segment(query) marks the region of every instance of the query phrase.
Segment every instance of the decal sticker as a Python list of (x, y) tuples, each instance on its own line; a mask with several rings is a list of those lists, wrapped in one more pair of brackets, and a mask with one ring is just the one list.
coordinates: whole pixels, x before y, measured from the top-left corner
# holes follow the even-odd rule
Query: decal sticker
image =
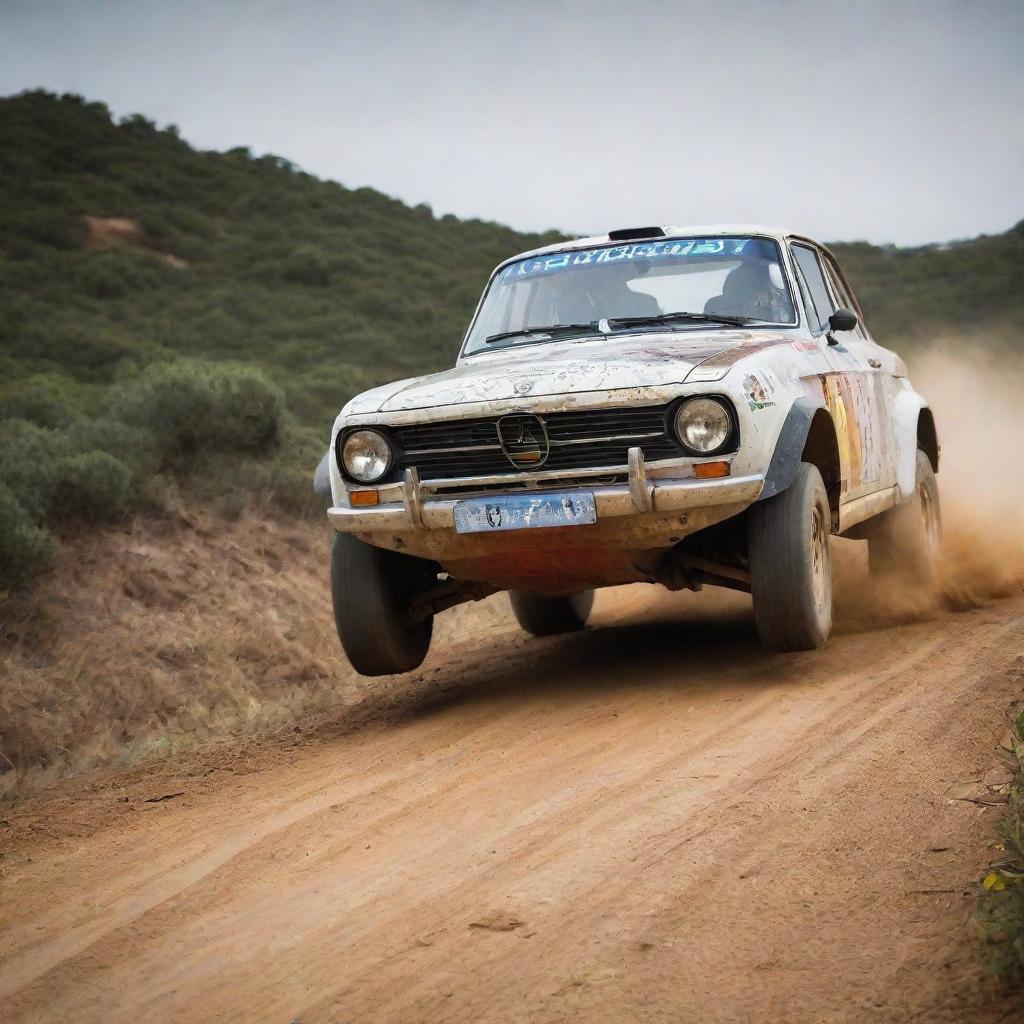
[(863, 479), (863, 452), (860, 419), (857, 399), (854, 393), (852, 380), (848, 374), (828, 374), (820, 377), (822, 393), (835, 425), (841, 464), (843, 468), (843, 491), (858, 488)]
[(776, 404), (773, 398), (774, 388), (770, 381), (763, 381), (754, 374), (749, 374), (744, 377), (743, 384), (743, 390), (749, 408), (753, 411), (757, 411), (774, 406)]
[(679, 260), (691, 258), (733, 260), (740, 256), (776, 262), (778, 258), (777, 243), (770, 239), (747, 237), (727, 236), (706, 238), (677, 238), (557, 252), (528, 258), (509, 265), (498, 274), (499, 281), (508, 282), (516, 278), (549, 274), (572, 268), (638, 261)]

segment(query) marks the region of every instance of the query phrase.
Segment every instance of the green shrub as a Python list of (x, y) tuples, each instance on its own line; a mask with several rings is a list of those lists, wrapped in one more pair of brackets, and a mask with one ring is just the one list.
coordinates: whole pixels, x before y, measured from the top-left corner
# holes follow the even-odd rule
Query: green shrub
[(73, 422), (68, 431), (68, 447), (77, 453), (100, 451), (113, 455), (129, 469), (134, 480), (139, 483), (158, 472), (161, 460), (156, 441), (149, 429), (131, 425), (110, 417), (83, 417)]
[(0, 587), (5, 587), (24, 584), (44, 566), (52, 556), (56, 546), (48, 531), (34, 523), (31, 516), (21, 507), (10, 487), (0, 481)]
[(76, 278), (78, 285), (86, 295), (98, 299), (118, 298), (145, 290), (159, 283), (160, 275), (148, 254), (130, 250), (126, 251), (114, 250), (106, 252), (91, 253), (91, 258), (78, 263)]
[(296, 249), (282, 264), (280, 270), (281, 279), (285, 282), (313, 287), (324, 287), (330, 282), (330, 269), (327, 258), (322, 252), (312, 247), (304, 246)]
[(42, 427), (57, 428), (65, 426), (69, 419), (68, 399), (52, 381), (40, 380), (27, 380), (5, 388), (0, 394), (0, 419), (23, 419)]
[(149, 431), (164, 454), (171, 457), (216, 451), (266, 453), (277, 445), (281, 430), (283, 410), (280, 394), (258, 370), (242, 367), (182, 362), (152, 366), (136, 379), (124, 385), (115, 409), (122, 421)]
[(79, 519), (92, 521), (111, 520), (124, 511), (133, 493), (132, 472), (125, 464), (106, 452), (95, 450), (65, 457), (57, 463), (57, 484), (50, 505), (51, 513), (66, 519)]
[(0, 420), (0, 481), (8, 487), (15, 497), (20, 508), (35, 522), (42, 523), (53, 496), (59, 479), (59, 462), (65, 452), (64, 439), (59, 432), (37, 426), (23, 419)]

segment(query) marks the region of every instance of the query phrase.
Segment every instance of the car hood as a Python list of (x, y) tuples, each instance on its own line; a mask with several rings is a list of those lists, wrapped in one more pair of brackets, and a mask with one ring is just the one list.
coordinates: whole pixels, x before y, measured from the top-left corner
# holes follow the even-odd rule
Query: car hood
[(612, 390), (682, 383), (697, 365), (720, 366), (723, 371), (748, 353), (786, 342), (786, 337), (776, 332), (719, 330), (712, 332), (662, 332), (527, 345), (479, 354), (450, 370), (381, 387), (357, 397), (346, 410), (348, 414), (400, 411), (524, 397)]

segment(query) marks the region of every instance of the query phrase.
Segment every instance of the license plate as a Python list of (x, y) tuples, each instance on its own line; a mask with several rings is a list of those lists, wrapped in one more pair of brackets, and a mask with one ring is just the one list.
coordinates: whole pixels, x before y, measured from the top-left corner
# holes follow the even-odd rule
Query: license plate
[(520, 495), (473, 499), (458, 502), (454, 508), (455, 528), (458, 533), (494, 532), (520, 529), (574, 526), (596, 523), (597, 518), (593, 492), (587, 491), (547, 493), (540, 495)]

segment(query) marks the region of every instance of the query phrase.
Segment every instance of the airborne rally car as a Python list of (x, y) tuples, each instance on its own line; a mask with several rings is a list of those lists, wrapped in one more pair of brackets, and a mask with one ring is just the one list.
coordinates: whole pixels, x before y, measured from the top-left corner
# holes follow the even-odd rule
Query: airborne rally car
[(339, 416), (316, 485), (332, 496), (332, 591), (337, 628), (345, 651), (359, 673), (374, 675), (413, 670), (427, 654), (435, 612), (506, 589), (519, 624), (536, 636), (583, 628), (595, 588), (644, 581), (676, 589), (718, 585), (752, 593), (755, 623), (763, 645), (778, 650), (810, 649), (826, 641), (832, 624), (831, 535), (868, 539), (872, 570), (928, 579), (939, 540), (938, 443), (932, 412), (910, 383), (903, 360), (871, 339), (858, 304), (832, 253), (807, 237), (759, 227), (633, 228), (540, 249), (500, 264), (487, 285), (453, 369), (373, 389), (349, 401)]

